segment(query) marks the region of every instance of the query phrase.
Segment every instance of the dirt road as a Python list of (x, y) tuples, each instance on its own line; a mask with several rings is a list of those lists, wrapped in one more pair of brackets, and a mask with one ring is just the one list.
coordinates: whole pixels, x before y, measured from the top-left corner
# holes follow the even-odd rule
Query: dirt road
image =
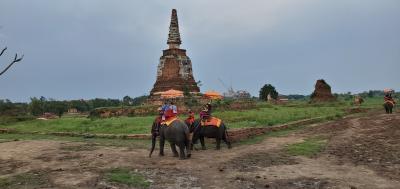
[[(219, 151), (214, 150), (213, 144), (208, 144), (208, 150), (202, 151), (194, 151), (191, 159), (181, 161), (171, 156), (170, 150), (166, 150), (166, 157), (147, 158), (148, 150), (144, 149), (132, 149), (120, 147), (107, 147), (74, 142), (44, 141), (17, 141), (0, 143), (0, 178), (12, 177), (24, 173), (33, 173), (36, 183), (20, 183), (20, 188), (129, 188), (126, 186), (107, 183), (103, 178), (104, 170), (111, 168), (127, 168), (139, 172), (152, 182), (150, 188), (275, 188), (283, 189), (288, 188), (310, 189), (319, 188), (352, 188), (365, 189), (388, 188), (393, 189), (400, 188), (400, 114), (387, 115), (373, 113), (363, 117), (345, 118), (337, 121), (309, 126), (302, 130), (285, 136), (277, 137), (268, 137), (258, 144), (237, 146), (230, 150), (225, 148)], [(311, 158), (300, 156), (291, 156), (285, 150), (287, 145), (301, 142), (306, 138), (320, 136), (328, 140), (327, 145), (323, 152)]]

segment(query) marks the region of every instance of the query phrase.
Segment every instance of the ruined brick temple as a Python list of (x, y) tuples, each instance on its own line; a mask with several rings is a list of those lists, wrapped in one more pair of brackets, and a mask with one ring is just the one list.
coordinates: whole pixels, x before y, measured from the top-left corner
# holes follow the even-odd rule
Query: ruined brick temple
[(172, 11), (168, 37), (167, 43), (169, 49), (163, 50), (163, 54), (160, 58), (159, 65), (158, 63), (157, 77), (156, 81), (150, 93), (151, 96), (156, 96), (162, 92), (172, 89), (177, 90), (189, 92), (193, 94), (199, 93), (200, 90), (193, 76), (192, 65), (190, 58), (186, 54), (186, 49), (180, 49), (181, 41), (179, 30), (178, 22), (177, 13), (174, 8)]
[(318, 79), (315, 85), (315, 89), (313, 93), (311, 95), (311, 101), (314, 102), (320, 102), (335, 101), (336, 99), (336, 98), (333, 94), (332, 96), (331, 87), (325, 80), (321, 79), (319, 81)]

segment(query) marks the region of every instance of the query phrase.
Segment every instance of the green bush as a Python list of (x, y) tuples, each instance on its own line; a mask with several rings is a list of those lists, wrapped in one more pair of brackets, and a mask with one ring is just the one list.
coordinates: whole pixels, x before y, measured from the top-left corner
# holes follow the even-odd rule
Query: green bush
[(19, 116), (0, 116), (0, 125), (5, 125), (14, 123), (19, 122), (27, 121), (36, 119), (36, 117), (27, 115), (23, 115)]

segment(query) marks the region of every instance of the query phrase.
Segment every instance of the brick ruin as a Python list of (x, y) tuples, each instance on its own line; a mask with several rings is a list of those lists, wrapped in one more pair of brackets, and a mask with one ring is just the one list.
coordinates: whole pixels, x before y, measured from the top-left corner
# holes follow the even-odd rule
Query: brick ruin
[(174, 8), (172, 11), (168, 38), (167, 43), (169, 47), (165, 50), (163, 50), (163, 54), (160, 58), (157, 73), (157, 78), (152, 90), (151, 89), (150, 96), (155, 97), (160, 93), (171, 89), (190, 92), (190, 93), (195, 94), (199, 93), (200, 90), (193, 76), (192, 68), (192, 64), (190, 58), (186, 54), (186, 49), (180, 49), (181, 40), (179, 30), (178, 22), (177, 13)]
[(332, 95), (330, 85), (325, 82), (325, 80), (321, 79), (319, 81), (318, 79), (315, 85), (315, 89), (313, 93), (311, 95), (311, 101), (314, 102), (324, 102), (335, 101), (336, 99), (336, 97)]

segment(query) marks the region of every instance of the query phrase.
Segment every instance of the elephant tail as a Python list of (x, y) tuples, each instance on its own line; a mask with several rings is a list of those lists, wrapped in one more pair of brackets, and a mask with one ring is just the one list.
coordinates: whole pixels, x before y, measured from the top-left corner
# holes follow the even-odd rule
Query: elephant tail
[(229, 135), (226, 127), (225, 130), (225, 134), (226, 140), (230, 142)]
[(231, 149), (231, 140), (230, 140), (228, 132), (226, 126), (225, 127), (225, 139), (227, 146), (228, 144), (228, 149)]
[(149, 156), (150, 159), (151, 157), (151, 156), (155, 148), (156, 142), (157, 135), (156, 137), (156, 135), (152, 135), (152, 142), (150, 151)]

